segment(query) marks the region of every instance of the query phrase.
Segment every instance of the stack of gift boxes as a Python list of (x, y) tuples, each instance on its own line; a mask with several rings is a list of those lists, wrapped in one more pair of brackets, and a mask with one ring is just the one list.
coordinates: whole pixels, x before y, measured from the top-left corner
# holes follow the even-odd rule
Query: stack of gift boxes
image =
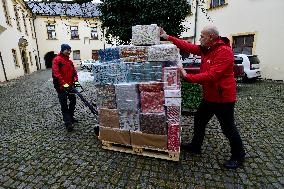
[(179, 60), (179, 51), (175, 45), (169, 44), (160, 44), (159, 26), (155, 25), (138, 25), (132, 27), (132, 45), (125, 45), (100, 51), (101, 62), (93, 66), (94, 81), (97, 89), (97, 104), (99, 112), (100, 130), (100, 140), (107, 141), (132, 146), (166, 150), (173, 152), (179, 153), (180, 143), (180, 134), (181, 130), (180, 123), (181, 103), (180, 76), (176, 65)]

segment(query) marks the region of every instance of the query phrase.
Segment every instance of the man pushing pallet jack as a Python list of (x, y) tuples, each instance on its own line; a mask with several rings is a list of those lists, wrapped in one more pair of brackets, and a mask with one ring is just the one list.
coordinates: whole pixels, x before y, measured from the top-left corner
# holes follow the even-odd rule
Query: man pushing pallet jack
[[(62, 44), (60, 53), (53, 59), (52, 66), (52, 73), (54, 88), (56, 89), (61, 107), (61, 109), (65, 126), (68, 131), (72, 131), (74, 123), (78, 122), (74, 117), (75, 106), (76, 104), (76, 100), (75, 93), (91, 111), (97, 118), (98, 114), (95, 108), (86, 100), (83, 97), (80, 93), (76, 88), (80, 87), (84, 91), (82, 87), (78, 81), (78, 75), (73, 63), (69, 58), (71, 51), (71, 47), (67, 44)], [(98, 137), (99, 132), (99, 128), (97, 125), (95, 128), (95, 133)], [(67, 103), (69, 99), (69, 104)]]

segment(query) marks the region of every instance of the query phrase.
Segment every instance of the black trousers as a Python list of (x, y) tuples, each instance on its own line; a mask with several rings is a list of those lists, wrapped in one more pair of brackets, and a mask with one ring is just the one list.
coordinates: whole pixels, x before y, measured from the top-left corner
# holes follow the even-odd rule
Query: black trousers
[(215, 114), (221, 126), (221, 128), (223, 133), (229, 141), (231, 149), (231, 158), (238, 160), (238, 159), (242, 159), (245, 157), (245, 153), (242, 141), (234, 122), (234, 108), (235, 104), (234, 102), (224, 103), (216, 103), (208, 102), (203, 100), (200, 105), (195, 115), (194, 120), (194, 134), (191, 144), (197, 148), (201, 149), (205, 134), (205, 129), (207, 124)]
[[(74, 119), (74, 114), (76, 103), (76, 98), (75, 94), (69, 94), (64, 91), (58, 90), (57, 91), (59, 100), (61, 107), (62, 114), (63, 116), (63, 120), (65, 124), (71, 124)], [(69, 101), (69, 106), (68, 103), (68, 99)]]

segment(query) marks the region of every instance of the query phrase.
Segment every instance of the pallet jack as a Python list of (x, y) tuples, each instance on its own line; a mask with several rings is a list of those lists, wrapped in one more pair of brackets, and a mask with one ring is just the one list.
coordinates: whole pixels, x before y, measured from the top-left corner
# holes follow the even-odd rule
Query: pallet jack
[[(81, 100), (84, 104), (84, 105), (88, 107), (96, 118), (98, 118), (98, 112), (95, 104), (91, 105), (91, 103), (90, 103), (83, 97), (81, 93), (84, 91), (84, 90), (82, 86), (78, 86), (80, 87), (75, 87), (71, 88), (68, 92), (70, 94), (76, 94)], [(99, 126), (95, 126), (94, 129), (94, 131), (97, 137), (99, 136)], [(79, 91), (75, 88), (80, 88), (81, 90)]]

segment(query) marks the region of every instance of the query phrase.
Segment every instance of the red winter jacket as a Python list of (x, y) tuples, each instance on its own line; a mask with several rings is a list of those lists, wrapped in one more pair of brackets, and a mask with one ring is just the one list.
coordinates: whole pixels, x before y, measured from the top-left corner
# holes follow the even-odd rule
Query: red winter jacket
[(67, 83), (68, 84), (71, 86), (73, 86), (75, 81), (79, 81), (78, 80), (77, 72), (74, 66), (72, 61), (68, 58), (70, 57), (64, 55), (60, 52), (53, 60), (52, 67), (52, 73), (53, 81), (55, 89), (60, 90), (61, 90), (63, 89), (63, 85)]
[(202, 85), (203, 91), (203, 97), (206, 101), (219, 103), (230, 102), (236, 102), (236, 82), (234, 76), (233, 68), (234, 64), (234, 56), (231, 48), (229, 44), (229, 40), (226, 38), (222, 38), (218, 39), (214, 45), (209, 49), (205, 49), (200, 46), (192, 44), (174, 37), (169, 36), (168, 40), (172, 41), (180, 50), (189, 53), (200, 55), (201, 57), (200, 74), (187, 74), (185, 79), (190, 82), (194, 83), (198, 83)]

